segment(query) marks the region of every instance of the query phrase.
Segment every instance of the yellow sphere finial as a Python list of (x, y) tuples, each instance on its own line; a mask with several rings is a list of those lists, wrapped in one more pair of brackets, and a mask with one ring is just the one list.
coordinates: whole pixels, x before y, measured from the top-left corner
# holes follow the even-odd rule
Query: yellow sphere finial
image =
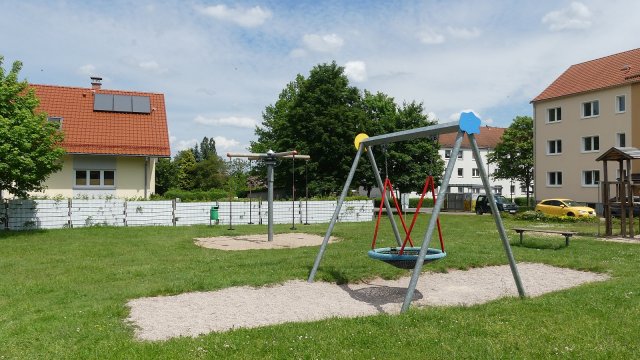
[(357, 135), (354, 140), (354, 144), (357, 151), (358, 150), (361, 142), (369, 137), (368, 135), (364, 133), (361, 133)]

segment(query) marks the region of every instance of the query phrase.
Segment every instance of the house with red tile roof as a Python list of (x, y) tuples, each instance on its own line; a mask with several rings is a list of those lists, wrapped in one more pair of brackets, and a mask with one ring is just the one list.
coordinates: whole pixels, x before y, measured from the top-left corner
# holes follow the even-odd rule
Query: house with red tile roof
[[(640, 111), (633, 111), (636, 107), (640, 110), (640, 49), (635, 49), (576, 64), (571, 66), (537, 96), (532, 101), (534, 116), (535, 196), (538, 201), (547, 198), (570, 198), (597, 207), (602, 201), (599, 197), (599, 182), (605, 177), (601, 173), (602, 163), (596, 162), (596, 158), (612, 147), (640, 147)], [(608, 179), (615, 179), (620, 177), (619, 169), (609, 166)]]
[[(449, 186), (448, 193), (466, 193), (479, 194), (485, 192), (476, 162), (474, 158), (468, 138), (464, 137), (462, 143), (456, 162), (456, 167), (451, 177)], [(492, 174), (495, 168), (495, 164), (489, 164), (487, 160), (488, 153), (494, 149), (499, 142), (506, 128), (483, 126), (479, 129), (481, 133), (474, 135), (479, 148), (482, 161), (488, 174)], [(493, 179), (492, 177), (491, 181), (493, 192), (508, 197), (521, 197), (526, 196), (526, 188), (523, 188), (519, 182), (502, 179)], [(457, 134), (455, 133), (439, 135), (438, 139), (440, 146), (439, 154), (446, 163), (450, 160), (451, 154)]]
[(170, 157), (170, 150), (164, 94), (154, 93), (101, 89), (101, 78), (92, 78), (92, 88), (86, 88), (30, 84), (40, 102), (39, 110), (47, 113), (49, 120), (59, 123), (64, 134), (62, 146), (66, 151), (63, 169), (49, 177), (45, 184), (48, 188), (43, 192), (32, 195), (53, 197), (60, 196), (69, 198), (88, 197), (146, 198), (155, 191), (155, 165), (158, 158)]

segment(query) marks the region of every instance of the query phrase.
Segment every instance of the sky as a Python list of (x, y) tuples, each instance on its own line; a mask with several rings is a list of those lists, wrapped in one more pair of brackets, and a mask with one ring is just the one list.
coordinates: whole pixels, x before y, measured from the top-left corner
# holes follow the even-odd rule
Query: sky
[(0, 52), (7, 70), (16, 59), (24, 64), (19, 77), (33, 84), (90, 87), (90, 75), (103, 77), (102, 89), (111, 89), (163, 93), (165, 98), (172, 154), (192, 146), (206, 137), (215, 139), (218, 153), (245, 152), (250, 142), (256, 140), (255, 127), (260, 126), (264, 109), (276, 102), (281, 91), (299, 74), (306, 77), (315, 65), (334, 61), (344, 68), (352, 86), (389, 95), (398, 103), (420, 101), (431, 118), (443, 122), (456, 120), (462, 111), (474, 111), (486, 125), (508, 127), (515, 116), (532, 115), (531, 100), (571, 65), (640, 47), (639, 0), (564, 1), (558, 0), (515, 1), (495, 0), (332, 1), (280, 0), (266, 1), (114, 0), (108, 1), (0, 0)]

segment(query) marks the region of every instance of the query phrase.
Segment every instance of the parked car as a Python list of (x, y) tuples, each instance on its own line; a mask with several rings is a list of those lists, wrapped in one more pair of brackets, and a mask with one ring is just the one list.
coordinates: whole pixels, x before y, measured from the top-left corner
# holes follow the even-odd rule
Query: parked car
[(535, 211), (540, 212), (546, 215), (555, 216), (568, 216), (572, 217), (575, 216), (579, 217), (592, 216), (596, 216), (596, 213), (594, 209), (590, 207), (584, 206), (571, 199), (546, 199), (543, 200), (535, 206)]
[[(494, 195), (494, 196), (498, 210), (508, 212), (512, 214), (516, 213), (518, 209), (517, 205), (508, 199), (501, 195)], [(489, 203), (487, 195), (479, 195), (476, 200), (475, 209), (476, 214), (481, 215), (484, 213), (491, 213), (491, 209)]]
[[(611, 198), (610, 201), (611, 216), (616, 217), (621, 217), (621, 206), (620, 201), (616, 198)], [(634, 202), (633, 207), (633, 213), (634, 217), (640, 217), (640, 196), (634, 196), (633, 199)], [(626, 213), (627, 217), (629, 214), (629, 206), (627, 206)]]

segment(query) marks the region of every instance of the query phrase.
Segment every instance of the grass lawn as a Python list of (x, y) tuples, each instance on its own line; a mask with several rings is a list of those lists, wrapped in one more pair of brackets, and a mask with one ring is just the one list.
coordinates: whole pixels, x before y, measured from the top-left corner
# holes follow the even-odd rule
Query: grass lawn
[[(0, 232), (0, 359), (145, 359), (176, 358), (248, 359), (259, 358), (288, 359), (421, 359), (426, 358), (461, 359), (528, 358), (625, 359), (640, 358), (640, 245), (598, 241), (593, 238), (598, 225), (577, 223), (573, 224), (548, 224), (551, 229), (572, 229), (580, 232), (566, 248), (562, 236), (549, 237), (526, 233), (524, 246), (518, 246), (518, 235), (508, 230), (517, 262), (538, 262), (561, 267), (607, 273), (612, 279), (534, 298), (507, 298), (472, 307), (412, 308), (408, 313), (288, 324), (204, 335), (196, 338), (178, 338), (162, 342), (143, 342), (133, 339), (133, 329), (123, 321), (129, 313), (125, 303), (133, 298), (214, 290), (233, 286), (270, 284), (292, 279), (306, 279), (319, 247), (276, 250), (257, 250), (230, 252), (200, 248), (193, 245), (193, 238), (246, 233), (266, 232), (266, 226), (237, 226), (235, 231), (226, 231), (226, 226), (94, 228), (23, 232)], [(491, 216), (464, 216), (444, 214), (441, 218), (448, 257), (425, 266), (425, 270), (442, 271), (508, 263)], [(329, 246), (315, 281), (352, 282), (372, 277), (395, 278), (410, 273), (367, 258), (374, 223), (338, 223), (333, 234), (345, 240)], [(382, 227), (378, 246), (393, 245), (390, 228)], [(323, 235), (327, 225), (298, 226), (298, 230)], [(542, 225), (516, 221), (506, 218), (505, 227)], [(424, 232), (426, 221), (422, 219), (416, 226), (415, 233)], [(288, 232), (289, 225), (275, 226), (276, 232)]]

